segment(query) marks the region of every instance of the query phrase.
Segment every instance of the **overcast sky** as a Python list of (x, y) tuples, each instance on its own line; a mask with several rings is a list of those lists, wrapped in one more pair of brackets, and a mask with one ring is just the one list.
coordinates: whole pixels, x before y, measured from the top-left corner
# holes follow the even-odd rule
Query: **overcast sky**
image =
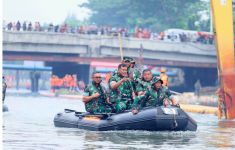
[(83, 3), (87, 1), (88, 0), (3, 0), (3, 18), (6, 22), (13, 21), (32, 21), (32, 22), (39, 21), (42, 23), (46, 22), (47, 23), (53, 22), (54, 23), (59, 23), (63, 22), (67, 15), (72, 13), (76, 14), (76, 15), (79, 20), (83, 20), (84, 18), (88, 18), (89, 10), (82, 8), (78, 7), (78, 5)]

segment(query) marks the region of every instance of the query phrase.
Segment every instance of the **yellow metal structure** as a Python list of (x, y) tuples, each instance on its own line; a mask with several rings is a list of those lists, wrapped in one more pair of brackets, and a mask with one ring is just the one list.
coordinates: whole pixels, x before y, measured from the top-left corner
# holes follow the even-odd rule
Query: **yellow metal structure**
[(123, 59), (123, 55), (122, 42), (121, 34), (119, 33), (118, 32), (119, 45), (121, 58), (121, 62)]
[(225, 106), (223, 107), (219, 107), (219, 113), (221, 114), (217, 115), (221, 118), (224, 114), (225, 118), (230, 119), (234, 119), (235, 117), (235, 65), (234, 42), (233, 21), (232, 4), (232, 0), (211, 0), (212, 11), (213, 17), (213, 25), (217, 51), (218, 67), (218, 73), (220, 81), (220, 88), (218, 91), (219, 99), (219, 103)]

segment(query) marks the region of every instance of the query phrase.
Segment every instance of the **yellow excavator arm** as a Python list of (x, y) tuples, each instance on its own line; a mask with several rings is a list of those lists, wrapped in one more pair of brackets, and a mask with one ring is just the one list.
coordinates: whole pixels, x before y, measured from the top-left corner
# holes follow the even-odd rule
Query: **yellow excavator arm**
[(218, 74), (220, 82), (220, 88), (217, 92), (219, 96), (219, 117), (225, 116), (225, 118), (230, 119), (234, 119), (235, 117), (235, 65), (234, 42), (233, 21), (232, 4), (232, 0), (211, 0), (211, 4), (213, 17), (213, 23), (215, 39), (216, 47), (217, 51), (218, 69)]

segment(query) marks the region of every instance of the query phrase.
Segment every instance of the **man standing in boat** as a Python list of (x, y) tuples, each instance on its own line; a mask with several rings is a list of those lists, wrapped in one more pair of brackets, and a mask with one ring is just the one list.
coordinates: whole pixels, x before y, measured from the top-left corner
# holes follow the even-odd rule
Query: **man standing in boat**
[(112, 110), (108, 105), (109, 101), (105, 89), (101, 84), (101, 74), (97, 72), (94, 72), (92, 75), (92, 84), (87, 86), (87, 87), (84, 92), (83, 99), (83, 101), (85, 104), (86, 111), (92, 113), (108, 113), (112, 112)]
[(128, 76), (130, 79), (131, 85), (132, 83), (133, 91), (135, 91), (135, 94), (137, 94), (136, 91), (137, 84), (140, 82), (141, 78), (140, 68), (137, 68), (135, 64), (135, 60), (133, 58), (129, 57), (124, 57), (122, 61), (122, 64), (126, 64), (128, 67)]
[(148, 107), (153, 106), (153, 107), (165, 105), (166, 106), (170, 104), (169, 101), (170, 100), (173, 106), (174, 105), (178, 104), (176, 102), (171, 95), (171, 94), (167, 87), (163, 86), (163, 81), (158, 77), (154, 77), (152, 80), (152, 85), (151, 89), (146, 91), (146, 93), (135, 98), (132, 108), (132, 112), (133, 114), (137, 114), (140, 109), (144, 107)]
[(125, 110), (131, 109), (132, 104), (135, 96), (135, 93), (133, 89), (133, 86), (130, 79), (128, 75), (128, 66), (125, 64), (121, 64), (118, 66), (118, 70), (116, 74), (113, 74), (109, 81), (110, 93), (110, 100), (112, 104), (112, 105), (115, 109), (115, 112), (119, 113), (124, 111)]

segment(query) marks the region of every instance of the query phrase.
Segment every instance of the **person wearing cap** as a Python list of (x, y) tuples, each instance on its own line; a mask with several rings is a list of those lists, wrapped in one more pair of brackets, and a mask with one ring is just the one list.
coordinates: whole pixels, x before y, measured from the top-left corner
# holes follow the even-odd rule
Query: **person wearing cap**
[(109, 100), (107, 96), (107, 94), (104, 87), (101, 84), (101, 74), (98, 72), (94, 72), (92, 75), (92, 84), (87, 86), (84, 92), (83, 97), (83, 101), (85, 104), (86, 111), (92, 113), (108, 113), (112, 112), (112, 108), (108, 106), (109, 102)]
[(124, 57), (122, 63), (126, 64), (128, 67), (128, 76), (131, 80), (131, 83), (133, 87), (133, 89), (137, 95), (136, 89), (138, 84), (141, 79), (141, 71), (137, 68), (135, 64), (135, 60), (133, 58), (129, 57)]
[(133, 69), (135, 65), (135, 62), (133, 58), (125, 56), (124, 58), (123, 56), (123, 59), (121, 63), (127, 65), (128, 71), (128, 77), (130, 75), (130, 71), (132, 67)]
[(119, 64), (117, 74), (112, 75), (112, 76), (109, 81), (110, 93), (110, 101), (112, 104), (113, 108), (115, 108), (115, 112), (118, 113), (122, 112), (131, 108), (135, 94), (133, 90), (133, 87), (129, 77), (128, 76), (128, 70), (127, 72), (128, 66), (125, 64)]
[(130, 63), (129, 68), (134, 68), (135, 66), (135, 60), (134, 59), (130, 57), (127, 57), (123, 59), (130, 62), (128, 63)]
[[(128, 75), (129, 77), (130, 67), (134, 67), (135, 61), (134, 62), (133, 58), (124, 56), (121, 62), (121, 64), (125, 64), (127, 66), (128, 70)], [(115, 69), (112, 75), (115, 75), (119, 72), (117, 71), (119, 70)]]
[[(136, 89), (136, 85), (137, 85), (135, 80), (138, 78), (139, 78), (140, 74), (135, 67), (135, 63), (134, 59), (130, 57), (124, 56), (121, 62), (121, 64), (125, 64), (126, 65), (128, 69), (127, 68), (128, 72), (127, 70), (127, 75), (130, 79), (131, 84), (132, 84), (134, 92)], [(113, 73), (113, 76), (117, 75), (117, 71), (118, 72), (116, 69)]]
[(168, 75), (166, 73), (167, 69), (166, 71), (166, 68), (161, 68), (160, 70), (161, 74), (160, 72), (160, 77), (163, 82), (164, 87), (165, 86), (168, 86)]
[(170, 105), (169, 100), (173, 102), (171, 103), (175, 105), (175, 101), (172, 97), (170, 92), (167, 87), (163, 86), (162, 87), (163, 81), (158, 77), (153, 77), (152, 81), (152, 85), (150, 90), (147, 90), (145, 94), (143, 95), (141, 95), (135, 98), (134, 101), (132, 108), (132, 112), (133, 114), (137, 114), (139, 110), (145, 107), (153, 106), (153, 107), (165, 105), (164, 106)]
[[(131, 65), (129, 64), (135, 62), (133, 58), (126, 56), (124, 56), (122, 62), (122, 63), (126, 63), (128, 64), (126, 65)], [(128, 66), (128, 67), (129, 67), (130, 66)]]

